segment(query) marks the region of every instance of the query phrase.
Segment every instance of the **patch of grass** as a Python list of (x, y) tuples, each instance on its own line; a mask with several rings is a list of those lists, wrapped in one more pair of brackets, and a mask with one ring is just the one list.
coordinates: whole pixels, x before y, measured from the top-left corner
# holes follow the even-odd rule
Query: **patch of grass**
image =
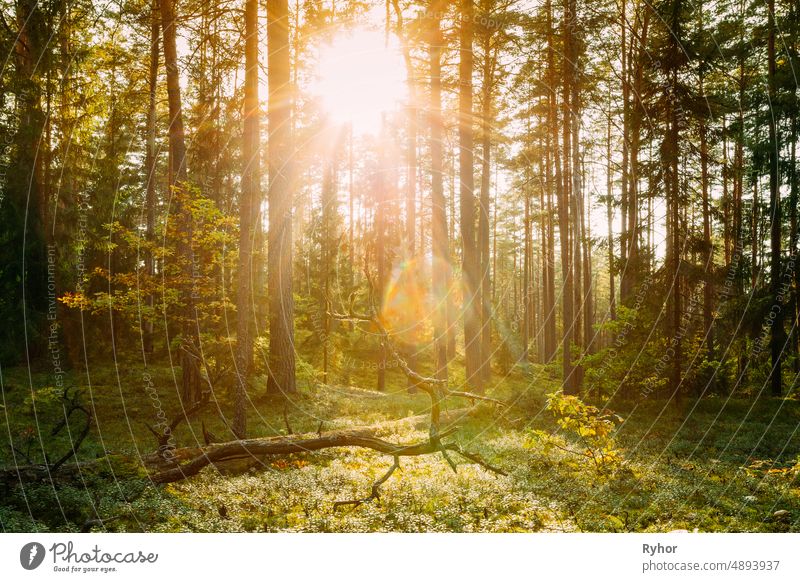
[[(401, 467), (382, 488), (379, 501), (333, 511), (334, 501), (367, 496), (373, 481), (385, 472), (392, 460), (369, 450), (345, 449), (268, 459), (264, 467), (238, 475), (221, 475), (209, 467), (194, 479), (154, 488), (132, 464), (121, 461), (153, 451), (155, 443), (145, 424), (156, 425), (160, 409), (169, 419), (178, 412), (177, 389), (170, 369), (149, 368), (157, 399), (144, 390), (142, 368), (124, 367), (94, 371), (91, 388), (76, 376), (67, 379), (82, 390), (95, 415), (96, 425), (79, 454), (80, 461), (115, 455), (81, 481), (58, 487), (48, 483), (7, 491), (0, 503), (0, 524), (5, 531), (76, 531), (89, 519), (114, 517), (102, 527), (112, 531), (452, 531), (456, 532), (569, 531), (800, 531), (800, 489), (796, 469), (800, 440), (795, 432), (800, 420), (800, 403), (794, 400), (710, 399), (684, 402), (680, 408), (657, 400), (615, 405), (623, 421), (612, 436), (622, 458), (610, 471), (598, 471), (591, 458), (574, 454), (582, 445), (577, 432), (565, 429), (547, 406), (547, 395), (558, 387), (552, 369), (538, 366), (513, 371), (488, 389), (491, 395), (514, 404), (505, 410), (481, 403), (456, 420), (460, 430), (451, 438), (510, 473), (504, 478), (461, 460), (456, 474), (439, 454), (401, 460)], [(374, 373), (367, 369), (353, 369), (346, 384), (323, 385), (303, 383), (299, 394), (286, 401), (264, 397), (256, 384), (248, 427), (252, 436), (287, 434), (289, 425), (294, 433), (376, 424), (384, 437), (402, 443), (426, 438), (425, 423), (397, 420), (427, 414), (429, 403), (425, 393), (409, 394), (398, 370), (389, 370), (386, 393), (373, 392)], [(0, 448), (0, 463), (8, 467), (23, 454), (40, 463), (43, 451), (62, 451), (71, 444), (67, 430), (52, 438), (48, 428), (59, 419), (59, 407), (48, 404), (47, 375), (34, 375), (32, 389), (25, 370), (5, 370), (1, 430), (7, 437)], [(231, 410), (223, 394), (198, 418), (180, 425), (174, 436), (179, 447), (202, 443), (202, 424), (221, 439), (231, 438), (221, 414)], [(448, 409), (468, 408), (471, 403), (453, 398)], [(549, 446), (552, 438), (564, 448)], [(605, 414), (602, 403), (593, 403)]]

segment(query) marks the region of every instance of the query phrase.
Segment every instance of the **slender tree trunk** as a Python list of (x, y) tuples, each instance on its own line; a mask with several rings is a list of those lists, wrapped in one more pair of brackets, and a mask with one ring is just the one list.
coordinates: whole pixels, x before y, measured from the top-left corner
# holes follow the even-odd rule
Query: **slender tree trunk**
[[(185, 132), (183, 122), (180, 82), (177, 54), (175, 9), (173, 0), (161, 0), (161, 16), (163, 37), (169, 111), (170, 175), (170, 184), (179, 198), (176, 211), (182, 232), (187, 234), (187, 241), (179, 251), (185, 257), (189, 257), (187, 278), (191, 279), (195, 259), (192, 241), (193, 226), (190, 211), (180, 200), (189, 194), (186, 190), (188, 175), (186, 160)], [(192, 292), (188, 291), (183, 299), (184, 303), (184, 321), (180, 361), (182, 368), (182, 399), (184, 406), (193, 404), (200, 399), (200, 371), (198, 357), (200, 350), (197, 317)]]
[(612, 131), (610, 94), (609, 96), (609, 107), (607, 123), (606, 148), (606, 154), (607, 162), (606, 167), (607, 179), (606, 188), (607, 226), (608, 232), (607, 236), (608, 254), (609, 294), (609, 306), (610, 320), (616, 321), (615, 273), (615, 261), (613, 227), (613, 184), (614, 174), (612, 164), (612, 150), (611, 141)]
[(751, 172), (753, 189), (751, 219), (751, 261), (752, 265), (751, 278), (751, 290), (755, 290), (757, 286), (758, 282), (760, 267), (760, 248), (762, 240), (760, 236), (760, 203), (759, 178), (756, 172)]
[[(703, 315), (704, 341), (709, 359), (713, 359), (714, 352), (713, 321), (713, 249), (711, 237), (711, 210), (709, 200), (709, 157), (708, 130), (705, 112), (701, 112), (699, 116), (701, 183), (703, 228), (703, 266), (704, 274)], [(705, 99), (705, 64), (701, 62), (699, 74), (699, 91), (701, 99)], [(700, 33), (702, 37), (704, 33), (704, 6), (702, 0), (698, 6)]]
[[(17, 35), (14, 40), (15, 72), (19, 86), (16, 102), (20, 115), (15, 140), (15, 150), (10, 167), (19, 170), (6, 177), (15, 219), (24, 215), (24, 224), (14, 232), (16, 247), (13, 265), (4, 266), (4, 270), (12, 271), (14, 278), (21, 282), (20, 291), (12, 300), (15, 305), (22, 304), (25, 323), (24, 333), (19, 334), (14, 330), (8, 332), (17, 345), (24, 345), (24, 354), (28, 363), (46, 346), (46, 341), (32, 341), (28, 338), (48, 337), (50, 331), (44, 315), (48, 303), (47, 244), (47, 206), (43, 176), (44, 159), (40, 147), (45, 137), (46, 116), (42, 110), (41, 97), (41, 71), (36, 71), (46, 47), (41, 45), (47, 34), (46, 12), (33, 0), (17, 0), (16, 5)], [(14, 310), (13, 316), (18, 317), (19, 313)]]
[[(348, 264), (349, 292), (355, 292), (355, 273), (356, 269), (355, 256), (355, 228), (354, 199), (355, 195), (354, 190), (354, 170), (353, 147), (353, 128), (352, 123), (348, 125), (348, 204), (349, 208), (348, 221), (348, 255), (349, 259)], [(352, 331), (354, 327), (351, 321), (350, 330)]]
[[(740, 54), (739, 63), (737, 129), (734, 157), (734, 192), (733, 209), (734, 213), (733, 222), (733, 252), (738, 255), (737, 263), (743, 262), (744, 252), (742, 237), (743, 220), (742, 211), (742, 206), (744, 186), (744, 109), (745, 87), (744, 64), (743, 58)], [(742, 293), (743, 287), (742, 277), (737, 275), (736, 280), (736, 288), (738, 293)]]
[(254, 270), (253, 265), (253, 241), (255, 234), (255, 219), (259, 200), (260, 164), (258, 82), (259, 55), (258, 50), (258, 0), (245, 0), (245, 77), (242, 184), (241, 183), (239, 250), (238, 265), (237, 304), (236, 387), (234, 398), (234, 419), (232, 429), (237, 438), (242, 439), (246, 437), (247, 392), (253, 359), (251, 315), (253, 311), (252, 292)]
[(621, 269), (620, 282), (620, 302), (624, 304), (630, 294), (629, 284), (630, 278), (628, 272), (631, 267), (628, 258), (629, 233), (628, 229), (629, 223), (628, 219), (629, 205), (628, 195), (629, 181), (630, 102), (629, 95), (630, 89), (629, 82), (630, 76), (628, 58), (628, 33), (627, 0), (622, 0), (620, 12), (620, 20), (621, 68), (620, 72), (622, 100), (622, 121), (623, 125), (622, 136), (621, 187), (621, 207), (620, 260)]
[(724, 257), (725, 267), (728, 268), (731, 262), (731, 218), (730, 214), (731, 206), (729, 187), (728, 145), (727, 126), (727, 119), (724, 114), (722, 117), (722, 151), (723, 155), (722, 164), (722, 170), (723, 190), (722, 197), (723, 219)]
[[(456, 182), (455, 165), (456, 156), (453, 153), (450, 158), (449, 189), (449, 213), (447, 217), (448, 221), (447, 225), (449, 234), (448, 237), (448, 249), (450, 257), (457, 257), (455, 226), (456, 222), (456, 207), (455, 203), (456, 197), (455, 186)], [(457, 317), (456, 308), (453, 295), (448, 291), (446, 300), (447, 318), (447, 347), (448, 361), (452, 361), (455, 357), (456, 353), (457, 333)], [(448, 270), (446, 275), (447, 279), (446, 286), (448, 290), (452, 289), (453, 274), (452, 270)]]
[(441, 0), (431, 0), (429, 20), (431, 28), (429, 42), (430, 95), (429, 111), (431, 172), (431, 219), (433, 266), (433, 337), (435, 377), (441, 380), (447, 380), (448, 350), (448, 274), (450, 266), (448, 230), (443, 182), (443, 128), (441, 108), (441, 54), (443, 41), (439, 22), (441, 6)]
[(794, 354), (793, 365), (793, 370), (796, 374), (800, 369), (800, 347), (798, 323), (800, 322), (800, 303), (798, 299), (798, 276), (797, 269), (794, 265), (797, 259), (798, 229), (798, 218), (797, 214), (798, 196), (797, 171), (796, 144), (798, 135), (797, 120), (797, 113), (793, 111), (791, 123), (791, 156), (789, 168), (790, 202), (790, 252), (792, 268), (791, 273), (793, 291), (792, 296), (792, 349)]
[[(570, 51), (569, 68), (571, 72), (569, 76), (570, 86), (570, 114), (569, 121), (571, 137), (572, 195), (574, 238), (573, 236), (574, 253), (573, 257), (575, 305), (574, 341), (576, 346), (585, 349), (589, 340), (583, 333), (583, 325), (587, 316), (585, 299), (584, 264), (587, 259), (583, 252), (585, 233), (582, 217), (583, 213), (583, 173), (580, 149), (581, 100), (579, 91), (580, 79), (579, 57), (577, 48), (579, 41), (579, 29), (576, 0), (569, 0), (572, 25), (569, 28), (571, 38), (569, 44)], [(575, 368), (575, 392), (579, 391), (583, 378), (583, 368), (579, 363)]]
[[(377, 275), (377, 289), (375, 289), (379, 313), (383, 312), (383, 297), (387, 282), (387, 238), (386, 234), (387, 224), (386, 214), (388, 201), (393, 197), (389, 194), (389, 162), (387, 158), (387, 143), (389, 139), (386, 116), (382, 116), (380, 137), (381, 136), (378, 155), (378, 181), (377, 192), (378, 196), (375, 202), (375, 216), (374, 220), (375, 238), (375, 260)], [(376, 390), (385, 392), (385, 371), (387, 359), (386, 346), (381, 341), (377, 369), (377, 379)]]
[[(409, 105), (407, 112), (406, 176), (405, 207), (404, 252), (406, 260), (409, 264), (413, 264), (416, 253), (415, 247), (417, 214), (416, 210), (417, 156), (417, 141), (418, 133), (417, 114), (417, 81), (411, 54), (411, 45), (404, 27), (402, 9), (398, 0), (391, 0), (393, 5), (397, 20), (396, 32), (401, 43), (403, 57), (406, 70)], [(406, 362), (412, 370), (416, 370), (417, 343), (411, 340), (408, 344), (408, 350), (406, 354)], [(416, 389), (416, 382), (408, 377), (407, 384), (409, 392), (413, 393)], [(418, 330), (415, 328), (407, 332), (415, 339), (418, 334)]]
[[(547, 235), (546, 239), (547, 249), (547, 255), (546, 259), (547, 265), (546, 293), (547, 303), (546, 310), (547, 318), (545, 322), (546, 336), (546, 353), (545, 362), (550, 363), (556, 356), (558, 343), (557, 339), (556, 324), (557, 311), (556, 306), (555, 281), (555, 252), (554, 195), (558, 190), (558, 185), (560, 177), (553, 167), (554, 149), (558, 147), (557, 142), (553, 145), (553, 136), (557, 134), (557, 128), (553, 128), (551, 132), (547, 132), (546, 139), (547, 143), (546, 154), (546, 179), (547, 189), (546, 212)], [(548, 95), (548, 110), (547, 115), (548, 123), (555, 124), (555, 97), (554, 88)], [(550, 44), (547, 52), (550, 53)], [(552, 53), (548, 58), (552, 59)]]
[(323, 171), (321, 194), (321, 211), (322, 233), (321, 256), (322, 294), (319, 307), (321, 314), (323, 333), (321, 338), (323, 353), (323, 383), (327, 384), (329, 380), (331, 332), (332, 321), (327, 311), (331, 296), (331, 280), (335, 273), (335, 263), (339, 239), (336, 224), (336, 217), (338, 209), (337, 167), (338, 167), (337, 153), (339, 145), (337, 133), (337, 143), (325, 155)]
[(549, 363), (555, 355), (555, 316), (553, 284), (553, 264), (551, 260), (552, 250), (552, 220), (550, 214), (552, 210), (552, 185), (550, 145), (550, 138), (548, 133), (544, 139), (545, 143), (543, 149), (545, 154), (541, 162), (541, 170), (543, 187), (540, 191), (540, 229), (542, 233), (542, 306), (543, 326), (542, 333), (543, 337), (541, 359), (542, 363)]
[[(491, 289), (490, 220), (491, 154), (492, 130), (492, 107), (495, 59), (491, 46), (492, 28), (487, 26), (483, 36), (483, 63), (481, 129), (481, 175), (479, 209), (478, 248), (480, 271), (481, 344), (480, 357), (480, 374), (483, 383), (489, 382), (491, 374), (491, 350), (492, 320)], [(483, 0), (484, 15), (490, 14), (491, 0)]]
[(670, 394), (679, 402), (681, 397), (680, 389), (682, 370), (682, 339), (681, 329), (682, 307), (680, 266), (681, 262), (681, 216), (679, 164), (680, 156), (679, 146), (680, 140), (680, 107), (678, 103), (678, 64), (682, 50), (678, 40), (681, 36), (680, 22), (681, 4), (682, 0), (673, 0), (670, 22), (671, 37), (669, 49), (673, 59), (667, 70), (668, 113), (664, 149), (666, 155), (665, 166), (665, 175), (667, 182), (667, 201), (670, 216), (668, 237), (670, 241), (668, 253), (668, 277), (672, 284), (669, 296), (670, 307), (668, 311), (669, 330), (667, 340), (671, 350), (670, 383)]
[[(587, 219), (587, 209), (584, 208), (584, 196), (581, 192), (580, 203), (580, 213), (581, 229), (584, 234), (582, 239), (583, 251), (583, 295), (584, 315), (583, 319), (584, 329), (584, 346), (586, 355), (594, 353), (594, 315), (592, 255), (592, 246), (590, 215)], [(585, 175), (585, 170), (582, 169), (581, 176)]]
[[(148, 79), (148, 108), (146, 132), (145, 175), (146, 184), (145, 193), (146, 239), (152, 245), (155, 240), (156, 156), (155, 152), (157, 89), (159, 59), (160, 25), (158, 0), (154, 0), (151, 9), (150, 59)], [(143, 351), (147, 356), (153, 353), (153, 312), (155, 301), (154, 295), (149, 293), (146, 300), (150, 313), (143, 323), (142, 329), (143, 345)], [(145, 271), (152, 280), (155, 274), (155, 263), (152, 251), (148, 249), (145, 255)]]
[(564, 0), (563, 5), (564, 10), (562, 28), (564, 46), (562, 94), (562, 131), (563, 147), (562, 198), (560, 202), (559, 215), (562, 261), (563, 291), (563, 385), (565, 394), (577, 394), (578, 388), (573, 361), (573, 354), (575, 333), (574, 282), (575, 266), (573, 262), (575, 246), (572, 239), (573, 232), (571, 226), (574, 222), (573, 207), (572, 152), (571, 102), (573, 77), (573, 29), (574, 23), (573, 0)]
[(459, 128), (460, 224), (462, 247), (462, 283), (464, 291), (463, 303), (466, 370), (466, 382), (470, 386), (482, 391), (483, 383), (480, 371), (480, 355), (481, 345), (480, 330), (481, 314), (478, 257), (475, 232), (474, 166), (473, 87), (472, 79), (474, 58), (473, 49), (474, 0), (461, 0), (459, 63)]
[(270, 331), (268, 393), (277, 394), (287, 394), (296, 392), (294, 331), (294, 306), (292, 286), (293, 244), (292, 230), (293, 210), (293, 137), (291, 133), (291, 115), (293, 99), (291, 92), (289, 37), (289, 14), (287, 0), (268, 0), (267, 6), (268, 70), (269, 101), (268, 106), (269, 128), (268, 154), (269, 162), (269, 223), (268, 246), (268, 284), (270, 295)]
[(531, 258), (532, 252), (531, 229), (531, 210), (530, 177), (526, 171), (526, 183), (523, 189), (524, 219), (524, 242), (521, 292), (522, 290), (522, 317), (521, 328), (522, 350), (520, 361), (524, 364), (528, 364), (530, 360), (529, 352), (531, 339), (531, 328), (530, 324), (532, 316), (531, 311), (531, 287), (530, 283), (531, 275)]
[(562, 361), (564, 389), (569, 394), (572, 375), (571, 351), (572, 341), (572, 283), (571, 250), (569, 234), (569, 208), (567, 191), (563, 177), (559, 139), (559, 121), (557, 95), (557, 76), (555, 64), (553, 9), (551, 0), (546, 0), (546, 8), (548, 28), (547, 43), (547, 56), (548, 84), (551, 89), (549, 94), (548, 123), (551, 132), (550, 149), (553, 153), (554, 176), (553, 181), (555, 185), (559, 230), (561, 269), (562, 273)]
[(778, 397), (782, 395), (782, 363), (785, 340), (781, 272), (781, 237), (782, 215), (779, 185), (779, 142), (777, 134), (776, 91), (775, 6), (775, 0), (768, 0), (768, 81), (769, 103), (773, 113), (768, 116), (769, 124), (769, 161), (771, 228), (771, 263), (770, 276), (772, 297), (775, 307), (775, 318), (772, 322), (770, 344), (772, 369), (771, 374), (771, 391), (773, 396)]

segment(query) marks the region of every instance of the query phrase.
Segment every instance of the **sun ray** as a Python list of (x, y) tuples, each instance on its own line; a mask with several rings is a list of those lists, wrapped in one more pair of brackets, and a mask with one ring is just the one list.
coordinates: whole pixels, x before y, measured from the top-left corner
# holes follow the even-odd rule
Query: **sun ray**
[(398, 109), (407, 96), (405, 66), (397, 44), (392, 37), (386, 38), (380, 31), (362, 28), (356, 28), (342, 33), (320, 47), (315, 79), (312, 89), (313, 93), (319, 97), (324, 111), (334, 123), (343, 124), (352, 123), (354, 132), (365, 134), (375, 134), (379, 131), (382, 113)]

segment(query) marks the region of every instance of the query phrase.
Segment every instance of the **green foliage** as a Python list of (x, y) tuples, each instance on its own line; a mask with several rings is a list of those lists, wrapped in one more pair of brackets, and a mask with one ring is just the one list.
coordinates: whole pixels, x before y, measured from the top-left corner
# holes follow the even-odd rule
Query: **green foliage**
[[(222, 212), (214, 202), (192, 185), (173, 188), (172, 207), (182, 209), (184, 213), (176, 213), (160, 224), (152, 241), (145, 239), (140, 229), (128, 227), (119, 222), (110, 224), (105, 242), (110, 251), (143, 257), (148, 253), (161, 268), (152, 275), (148, 273), (143, 259), (137, 262), (129, 272), (96, 267), (89, 275), (85, 289), (98, 289), (92, 293), (86, 291), (66, 292), (58, 300), (68, 307), (99, 315), (112, 311), (128, 324), (127, 331), (138, 339), (142, 322), (153, 324), (155, 338), (166, 337), (163, 331), (166, 316), (167, 326), (181, 331), (189, 320), (199, 328), (202, 348), (202, 369), (208, 382), (214, 384), (230, 377), (232, 343), (236, 340), (231, 334), (236, 310), (232, 295), (236, 291), (228, 280), (237, 262), (238, 219)], [(174, 349), (182, 343), (180, 333), (171, 334)], [(190, 300), (193, 308), (190, 314), (187, 309)], [(154, 298), (152, 307), (148, 302), (148, 297)]]
[[(501, 478), (471, 464), (459, 464), (456, 475), (438, 455), (402, 460), (401, 469), (383, 486), (380, 501), (333, 513), (333, 501), (364, 496), (391, 460), (368, 450), (339, 450), (272, 458), (244, 474), (222, 476), (210, 468), (194, 478), (162, 488), (151, 487), (136, 460), (138, 452), (152, 450), (155, 442), (142, 423), (118, 423), (120, 408), (141, 419), (156, 414), (149, 396), (137, 387), (141, 369), (121, 370), (122, 395), (113, 368), (94, 369), (93, 401), (104, 447), (115, 452), (108, 457), (94, 432), (78, 454), (81, 461), (104, 458), (83, 475), (86, 482), (24, 489), (36, 495), (30, 515), (20, 489), (3, 495), (0, 505), (0, 524), (7, 531), (77, 531), (88, 519), (118, 517), (103, 526), (112, 531), (575, 531), (796, 531), (800, 507), (797, 452), (783, 449), (800, 420), (800, 404), (792, 399), (783, 402), (707, 399), (689, 403), (691, 416), (655, 400), (641, 402), (635, 410), (625, 409), (623, 424), (610, 412), (556, 392), (542, 367), (530, 371), (543, 381), (533, 389), (529, 376), (517, 370), (489, 391), (491, 395), (515, 403), (512, 414), (500, 415), (491, 406), (481, 406), (459, 419), (458, 442), (511, 473)], [(301, 381), (302, 392), (285, 407), (295, 433), (315, 433), (322, 418), (325, 430), (368, 425), (380, 426), (382, 437), (404, 443), (425, 437), (426, 425), (398, 419), (425, 414), (428, 404), (424, 395), (407, 395), (403, 376), (395, 370), (387, 371), (387, 393)], [(249, 421), (253, 437), (286, 433), (281, 402), (260, 400)], [(26, 369), (4, 370), (6, 405), (24, 411), (29, 394)], [(192, 444), (202, 421), (214, 434), (227, 435), (224, 421), (210, 416), (179, 427), (175, 435), (179, 444)], [(16, 435), (34, 423), (29, 411), (15, 416), (9, 430)], [(161, 390), (162, 405), (168, 412), (179, 409), (174, 390)], [(156, 386), (168, 385), (170, 369), (151, 368)], [(51, 399), (57, 416), (58, 403), (52, 390), (44, 390), (39, 403)], [(778, 510), (789, 510), (793, 520), (779, 520), (772, 515)], [(9, 450), (0, 450), (3, 466), (12, 463)], [(659, 423), (653, 427), (652, 418), (661, 413)], [(69, 446), (61, 440), (51, 447)]]
[[(565, 395), (560, 391), (548, 395), (546, 408), (551, 411), (559, 428), (571, 437), (576, 439), (579, 448), (575, 449), (562, 438), (557, 435), (547, 433), (541, 430), (532, 431), (533, 442), (544, 446), (546, 450), (556, 449), (573, 454), (590, 462), (599, 476), (605, 476), (618, 469), (624, 460), (622, 452), (617, 446), (614, 437), (615, 430), (622, 421), (620, 417), (612, 413), (601, 414), (596, 407), (586, 404), (575, 396)], [(576, 469), (581, 469), (580, 465), (576, 465)]]

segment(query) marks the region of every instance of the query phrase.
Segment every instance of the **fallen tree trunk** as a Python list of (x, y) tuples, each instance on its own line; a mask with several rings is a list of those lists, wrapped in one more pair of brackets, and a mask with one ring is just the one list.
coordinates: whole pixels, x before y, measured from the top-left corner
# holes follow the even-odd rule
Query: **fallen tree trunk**
[[(279, 449), (288, 445), (296, 447), (305, 440), (311, 439), (312, 434), (300, 435), (268, 437), (246, 441), (261, 443), (254, 450), (262, 447), (268, 452), (256, 454), (248, 452), (230, 455), (230, 445), (239, 441), (212, 444), (207, 446), (183, 447), (172, 449), (169, 458), (165, 458), (162, 450), (155, 451), (141, 457), (142, 463), (149, 472), (156, 475), (170, 469), (175, 469), (180, 463), (187, 463), (212, 451), (222, 448), (226, 451), (225, 455), (215, 451), (214, 458), (208, 463), (223, 471), (228, 470), (235, 472), (241, 469), (241, 459), (251, 460), (247, 467), (262, 465), (261, 457), (282, 454)], [(5, 485), (6, 489), (24, 483), (47, 481), (68, 481), (80, 479), (82, 471), (88, 471), (107, 466), (109, 461), (106, 457), (78, 463), (63, 463), (56, 472), (50, 466), (43, 464), (30, 464), (0, 468), (0, 485)], [(425, 428), (429, 419), (429, 415), (424, 414), (367, 426), (317, 433), (316, 438), (339, 442), (345, 435), (377, 439), (378, 435), (401, 425), (409, 425), (415, 429)], [(458, 421), (468, 415), (474, 409), (470, 408), (460, 408), (442, 413), (442, 421), (447, 424)], [(245, 444), (245, 448), (250, 448), (250, 444)]]
[[(165, 466), (164, 459), (149, 458), (158, 470), (150, 474), (154, 483), (166, 483), (178, 481), (197, 474), (208, 465), (238, 459), (311, 452), (331, 448), (354, 447), (366, 448), (395, 457), (425, 455), (452, 449), (434, 440), (430, 440), (409, 444), (397, 444), (376, 437), (372, 432), (363, 430), (343, 430), (320, 434), (315, 436), (293, 436), (232, 441), (200, 448), (198, 454), (186, 462), (182, 463), (178, 462), (169, 468), (160, 468)], [(453, 432), (455, 427), (440, 433), (441, 438)], [(189, 451), (182, 451), (183, 456)]]
[[(203, 455), (205, 450), (227, 443), (207, 443), (207, 446), (191, 446), (171, 449), (169, 457), (165, 457), (162, 450), (156, 451), (143, 456), (143, 460), (145, 467), (152, 471), (173, 468), (177, 463), (186, 462), (198, 456)], [(430, 420), (429, 414), (420, 414), (399, 419), (387, 421), (370, 425), (339, 429), (324, 432), (320, 430), (316, 435), (321, 436), (329, 433), (349, 433), (372, 437), (376, 437), (381, 433), (385, 433), (393, 428), (408, 426), (415, 429), (426, 429)], [(475, 410), (474, 406), (469, 408), (460, 408), (442, 412), (441, 420), (449, 429), (449, 425), (459, 421), (470, 415)], [(250, 440), (269, 442), (284, 441), (288, 436), (275, 436), (273, 437), (264, 437)], [(214, 462), (215, 466), (221, 469), (225, 468), (226, 460), (219, 460)], [(295, 439), (304, 435), (289, 435)]]

